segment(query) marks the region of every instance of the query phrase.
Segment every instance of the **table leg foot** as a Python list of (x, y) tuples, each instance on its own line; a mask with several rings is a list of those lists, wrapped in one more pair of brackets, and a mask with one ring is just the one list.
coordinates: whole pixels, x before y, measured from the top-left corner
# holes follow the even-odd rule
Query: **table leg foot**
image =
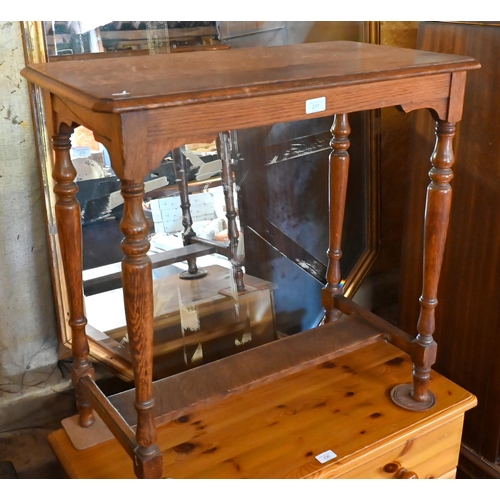
[(435, 406), (437, 400), (435, 395), (429, 389), (427, 392), (427, 398), (423, 401), (416, 401), (413, 397), (413, 383), (408, 383), (406, 384), (401, 384), (394, 387), (390, 392), (390, 396), (393, 403), (402, 408), (412, 411), (425, 411), (430, 409)]
[(202, 278), (206, 276), (208, 272), (207, 271), (207, 270), (196, 267), (197, 268), (193, 271), (189, 270), (181, 272), (179, 275), (180, 278), (186, 280), (194, 280)]
[(156, 444), (147, 448), (145, 448), (138, 446), (134, 451), (135, 454), (134, 459), (134, 472), (139, 479), (158, 479), (163, 477), (163, 459), (161, 451)]

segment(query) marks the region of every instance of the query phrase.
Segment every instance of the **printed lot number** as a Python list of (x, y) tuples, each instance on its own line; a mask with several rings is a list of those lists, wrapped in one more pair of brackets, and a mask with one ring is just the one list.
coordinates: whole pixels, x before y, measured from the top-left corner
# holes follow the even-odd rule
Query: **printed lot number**
[(337, 456), (333, 451), (329, 450), (320, 454), (315, 457), (321, 464), (325, 463), (337, 457)]

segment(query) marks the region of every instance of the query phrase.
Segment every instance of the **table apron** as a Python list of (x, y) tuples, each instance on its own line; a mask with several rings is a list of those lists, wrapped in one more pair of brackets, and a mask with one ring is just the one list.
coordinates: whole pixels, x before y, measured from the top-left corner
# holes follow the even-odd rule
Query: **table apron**
[[(285, 122), (329, 116), (339, 113), (346, 113), (400, 105), (408, 109), (429, 108), (436, 109), (438, 114), (446, 114), (450, 93), (451, 73), (441, 74), (402, 79), (395, 84), (394, 80), (363, 83), (349, 86), (343, 86), (248, 98), (234, 99), (224, 101), (201, 103), (151, 110), (147, 110), (147, 133), (150, 167), (156, 165), (161, 155), (172, 148), (188, 143), (214, 139), (219, 130), (234, 130)], [(325, 109), (316, 113), (306, 114), (306, 101), (322, 97), (326, 99)]]

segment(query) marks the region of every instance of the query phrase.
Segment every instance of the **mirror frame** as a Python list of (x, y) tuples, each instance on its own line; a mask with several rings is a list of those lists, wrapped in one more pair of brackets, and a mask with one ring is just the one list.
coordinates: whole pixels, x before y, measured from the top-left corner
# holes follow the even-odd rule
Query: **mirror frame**
[[(71, 331), (66, 320), (68, 308), (69, 309), (57, 235), (57, 229), (54, 210), (55, 202), (55, 196), (53, 192), (53, 181), (50, 173), (53, 167), (53, 155), (50, 137), (46, 125), (46, 115), (43, 94), (40, 88), (28, 81), (30, 97), (35, 140), (39, 165), (40, 184), (44, 199), (45, 216), (50, 263), (59, 336), (61, 342), (66, 348), (71, 346)], [(25, 65), (48, 62), (43, 21), (21, 21), (21, 27), (25, 60)]]
[[(42, 91), (30, 82), (29, 87), (36, 147), (39, 165), (40, 185), (43, 192), (48, 243), (59, 338), (62, 345), (66, 348), (60, 351), (60, 359), (71, 356), (71, 330), (68, 324), (69, 307), (60, 252), (54, 211), (55, 197), (53, 190), (54, 183), (50, 174), (53, 166), (53, 153), (46, 123), (47, 116)], [(366, 249), (345, 280), (344, 293), (347, 297), (352, 297), (365, 277), (378, 254), (380, 229), (379, 222), (379, 205), (380, 135), (377, 130), (380, 117), (380, 110), (367, 111), (370, 141), (369, 148), (369, 167), (370, 188), (367, 194), (368, 204), (367, 242)], [(26, 65), (31, 64), (48, 62), (47, 49), (43, 21), (20, 21)], [(127, 380), (132, 380), (132, 371), (126, 361), (120, 359), (109, 351), (98, 342), (88, 336), (91, 358), (104, 365), (119, 376)], [(363, 23), (363, 42), (380, 44), (380, 21), (368, 21)]]

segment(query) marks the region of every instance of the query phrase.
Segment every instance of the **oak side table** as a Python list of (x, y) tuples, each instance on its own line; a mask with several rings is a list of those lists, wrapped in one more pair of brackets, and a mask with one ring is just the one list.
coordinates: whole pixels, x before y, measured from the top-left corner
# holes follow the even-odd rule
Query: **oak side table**
[[(450, 210), (453, 155), (452, 144), (456, 123), (461, 120), (466, 72), (480, 67), (473, 58), (351, 42), (329, 42), (208, 52), (110, 58), (30, 65), (21, 74), (44, 90), (53, 138), (57, 225), (70, 306), (74, 364), (72, 372), (81, 427), (91, 429), (96, 418), (94, 410), (133, 461), (135, 476), (146, 478), (170, 477), (168, 459), (163, 467), (164, 455), (157, 444), (157, 427), (190, 421), (189, 411), (202, 405), (217, 405), (231, 394), (242, 398), (261, 389), (271, 400), (273, 387), (279, 387), (292, 377), (297, 378), (297, 389), (312, 367), (335, 368), (335, 358), (390, 342), (397, 351), (409, 353), (413, 367), (413, 382), (387, 387), (373, 398), (387, 398), (396, 415), (422, 415), (421, 422), (444, 403), (429, 383), (437, 349), (433, 339), (436, 296)], [(156, 382), (152, 381), (153, 312), (151, 263), (148, 255), (148, 224), (142, 211), (143, 178), (160, 163), (165, 153), (190, 142), (209, 142), (219, 135), (221, 144), (227, 139), (227, 131), (328, 115), (333, 117), (329, 180), (330, 241), (327, 283), (321, 295), (326, 317), (322, 326)], [(425, 217), (424, 270), (421, 305), (416, 338), (396, 329), (342, 296), (340, 269), (342, 227), (349, 163), (349, 132), (348, 113), (395, 105), (405, 112), (427, 107), (436, 122), (436, 144), (432, 156)], [(82, 283), (80, 210), (76, 198), (75, 170), (69, 156), (71, 132), (79, 124), (91, 129), (110, 154), (113, 169), (121, 181), (121, 193), (124, 199), (122, 280), (128, 333), (133, 360), (135, 389), (114, 400), (103, 395), (94, 382), (86, 335)], [(475, 398), (466, 392), (458, 404), (462, 413), (474, 404)], [(403, 364), (406, 358), (391, 354), (386, 363)], [(190, 455), (197, 445), (180, 447), (180, 455)], [(234, 272), (240, 288), (244, 286), (240, 268)], [(406, 475), (396, 463), (393, 474)], [(304, 453), (305, 460), (315, 459), (310, 450)]]

